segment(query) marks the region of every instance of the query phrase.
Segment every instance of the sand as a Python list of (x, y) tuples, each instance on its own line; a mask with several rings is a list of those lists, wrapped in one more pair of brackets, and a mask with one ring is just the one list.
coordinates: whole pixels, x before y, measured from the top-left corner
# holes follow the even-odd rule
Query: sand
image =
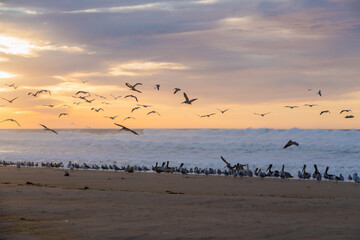
[(324, 239), (360, 239), (360, 185), (352, 182), (335, 182), (321, 181), (269, 179), (192, 175), (145, 173), (127, 173), (121, 172), (76, 170), (70, 171), (70, 177), (65, 177), (62, 169), (0, 167), (0, 239), (303, 239), (307, 238)]

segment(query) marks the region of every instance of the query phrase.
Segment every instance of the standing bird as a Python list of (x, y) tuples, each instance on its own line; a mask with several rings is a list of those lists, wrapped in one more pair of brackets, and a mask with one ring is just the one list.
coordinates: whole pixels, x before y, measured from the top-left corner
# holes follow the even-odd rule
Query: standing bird
[(122, 125), (115, 123), (114, 123), (116, 126), (123, 127), (119, 130), (122, 131), (123, 130), (128, 131), (136, 135), (140, 135), (138, 133), (133, 130), (130, 129)]
[(266, 113), (258, 114), (260, 113), (253, 113), (256, 115), (261, 115), (259, 116), (264, 117), (266, 115), (272, 113), (270, 112)]
[(0, 122), (1, 123), (7, 121), (15, 122), (19, 127), (21, 127), (19, 123), (15, 120), (11, 118), (12, 119), (6, 119)]
[(223, 114), (227, 111), (230, 109), (228, 109), (222, 110), (217, 108), (215, 108)]
[(154, 87), (154, 89), (155, 89), (159, 90), (160, 88), (160, 84), (156, 84)]
[(43, 127), (45, 131), (50, 131), (56, 134), (58, 134), (55, 130), (51, 129), (46, 126), (42, 124), (38, 124)]
[(130, 90), (135, 91), (141, 93), (143, 93), (135, 88), (135, 87), (139, 85), (142, 85), (142, 83), (137, 83), (133, 85), (129, 84), (130, 83), (125, 83), (126, 86), (130, 88)]
[(193, 99), (190, 100), (185, 92), (183, 94), (185, 98), (185, 101), (181, 103), (183, 104), (187, 104), (191, 105), (193, 101), (194, 102), (196, 99), (197, 101), (197, 98)]
[(172, 94), (176, 94), (179, 90), (180, 91), (182, 90), (179, 88), (174, 88), (174, 93)]
[(298, 145), (300, 144), (295, 141), (289, 140), (285, 146), (282, 148), (287, 149), (285, 148), (292, 146), (293, 145), (300, 146)]
[(2, 99), (9, 102), (9, 103), (13, 103), (13, 101), (14, 101), (19, 97), (16, 97), (10, 100), (6, 99), (1, 97), (1, 99)]

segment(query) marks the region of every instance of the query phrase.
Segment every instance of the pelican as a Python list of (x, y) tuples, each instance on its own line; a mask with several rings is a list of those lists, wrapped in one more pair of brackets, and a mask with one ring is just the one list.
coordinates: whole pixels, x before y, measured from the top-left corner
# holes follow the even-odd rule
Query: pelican
[(325, 113), (329, 113), (330, 115), (330, 111), (328, 110), (323, 110), (325, 111), (321, 111), (320, 114), (321, 115)]
[(122, 125), (115, 123), (114, 123), (116, 126), (123, 127), (119, 130), (122, 131), (123, 130), (128, 131), (136, 135), (140, 135), (138, 133), (133, 130), (130, 129)]
[(151, 111), (147, 113), (147, 115), (152, 114), (158, 114), (160, 117), (160, 114), (156, 111)]
[(10, 119), (6, 119), (0, 122), (1, 123), (7, 121), (15, 122), (19, 127), (21, 127), (19, 123), (15, 120), (11, 118)]
[(289, 140), (285, 146), (283, 147), (284, 149), (293, 145), (299, 146), (299, 143), (295, 142), (296, 141)]
[(280, 172), (280, 177), (283, 178), (293, 178), (293, 177), (289, 172), (285, 172), (284, 169), (284, 165), (283, 163), (282, 168)]
[(184, 92), (183, 94), (185, 98), (185, 101), (181, 103), (186, 104), (187, 104), (191, 105), (193, 101), (194, 102), (196, 99), (197, 101), (197, 98), (189, 100), (189, 99), (186, 93)]
[(58, 134), (55, 130), (51, 129), (46, 126), (42, 124), (38, 124), (43, 127), (45, 131), (50, 131), (56, 134)]
[(329, 167), (327, 166), (325, 171), (323, 175), (325, 179), (331, 180), (335, 180), (336, 179), (335, 175), (331, 174), (328, 174), (328, 171)]
[(319, 172), (316, 164), (314, 164), (315, 171), (314, 172), (312, 175), (312, 177), (318, 179), (316, 180), (321, 180), (321, 176), (322, 177), (320, 172)]
[(58, 117), (59, 118), (62, 116), (69, 116), (69, 114), (67, 113), (60, 113)]
[(137, 103), (138, 101), (138, 100), (136, 96), (132, 95), (128, 95), (123, 98), (126, 98), (131, 97), (135, 99)]
[(179, 88), (174, 88), (174, 93), (172, 94), (176, 94), (179, 90), (180, 91), (182, 90)]
[(130, 90), (135, 91), (141, 93), (143, 93), (135, 88), (137, 85), (142, 85), (142, 83), (137, 83), (133, 85), (129, 84), (130, 83), (125, 83), (126, 86), (130, 88)]
[(270, 112), (266, 113), (262, 113), (260, 114), (258, 113), (253, 113), (256, 115), (261, 115), (259, 116), (264, 117), (266, 115), (272, 113)]
[(10, 99), (6, 99), (1, 97), (1, 99), (2, 99), (9, 102), (9, 103), (13, 103), (13, 101), (14, 101), (19, 97), (16, 97), (12, 99), (8, 100)]
[(223, 114), (227, 111), (230, 109), (228, 109), (222, 110), (217, 108), (215, 108)]
[(345, 110), (341, 110), (340, 113), (341, 114), (344, 112), (348, 112), (346, 113), (351, 112), (353, 111), (349, 109), (343, 109)]
[(310, 179), (311, 175), (310, 173), (306, 172), (306, 164), (304, 164), (302, 171), (302, 173), (305, 179)]

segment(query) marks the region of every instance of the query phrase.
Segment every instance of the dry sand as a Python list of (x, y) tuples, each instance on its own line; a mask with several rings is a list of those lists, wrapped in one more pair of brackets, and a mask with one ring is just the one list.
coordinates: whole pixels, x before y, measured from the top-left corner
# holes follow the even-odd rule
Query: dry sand
[(324, 239), (360, 239), (360, 184), (341, 182), (269, 179), (191, 175), (144, 173), (135, 173), (92, 171), (70, 171), (70, 177), (64, 177), (64, 170), (57, 169), (0, 167), (0, 239), (182, 239), (303, 239), (307, 238)]

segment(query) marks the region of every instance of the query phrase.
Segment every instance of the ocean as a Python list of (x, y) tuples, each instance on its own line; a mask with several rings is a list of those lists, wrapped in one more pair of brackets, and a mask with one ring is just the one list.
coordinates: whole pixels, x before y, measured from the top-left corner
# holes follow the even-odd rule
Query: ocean
[[(313, 172), (313, 164), (317, 164), (321, 173), (329, 166), (329, 173), (337, 175), (341, 173), (345, 176), (360, 171), (360, 130), (323, 130), (290, 129), (286, 130), (272, 129), (250, 129), (138, 129), (140, 136), (115, 129), (60, 129), (58, 135), (38, 129), (0, 130), (0, 160), (13, 161), (54, 162), (62, 162), (66, 165), (68, 161), (92, 164), (142, 165), (150, 167), (158, 162), (170, 161), (170, 166), (177, 166), (183, 162), (185, 167), (218, 168), (224, 169), (225, 164), (220, 160), (221, 155), (231, 163), (248, 163), (251, 169), (260, 168), (264, 171), (271, 162), (274, 166), (273, 170), (280, 169), (282, 164), (285, 164), (285, 170), (297, 176), (297, 172), (306, 164), (308, 172)], [(291, 139), (298, 142), (300, 147), (292, 146), (283, 150), (283, 146)]]

